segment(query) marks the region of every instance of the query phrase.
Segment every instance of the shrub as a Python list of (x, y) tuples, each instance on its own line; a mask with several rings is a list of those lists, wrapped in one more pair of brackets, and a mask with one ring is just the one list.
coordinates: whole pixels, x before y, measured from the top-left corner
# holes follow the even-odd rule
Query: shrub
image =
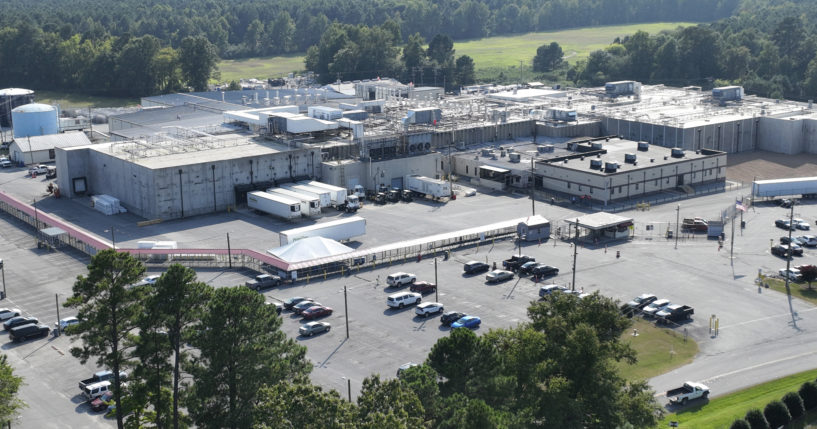
[(745, 419), (749, 424), (752, 429), (770, 429), (769, 424), (762, 412), (758, 409), (751, 409), (746, 413)]
[(746, 420), (742, 419), (737, 419), (739, 420), (736, 420), (731, 424), (730, 429), (751, 429), (750, 425)]
[(804, 406), (803, 401), (799, 394), (795, 392), (790, 392), (785, 394), (782, 400), (786, 406), (792, 419), (798, 418), (804, 414)]
[(817, 383), (813, 382), (805, 382), (800, 388), (798, 392), (799, 396), (802, 398), (804, 407), (806, 410), (810, 410), (816, 406), (817, 406)]
[(776, 428), (786, 425), (791, 421), (791, 416), (785, 404), (778, 399), (767, 404), (763, 413), (768, 423), (771, 427)]

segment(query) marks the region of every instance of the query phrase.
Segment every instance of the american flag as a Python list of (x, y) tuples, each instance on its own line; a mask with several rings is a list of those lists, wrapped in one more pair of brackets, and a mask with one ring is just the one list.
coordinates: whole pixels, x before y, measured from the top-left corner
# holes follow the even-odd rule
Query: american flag
[(746, 213), (747, 209), (743, 204), (742, 201), (738, 200), (736, 202), (736, 209), (741, 211)]

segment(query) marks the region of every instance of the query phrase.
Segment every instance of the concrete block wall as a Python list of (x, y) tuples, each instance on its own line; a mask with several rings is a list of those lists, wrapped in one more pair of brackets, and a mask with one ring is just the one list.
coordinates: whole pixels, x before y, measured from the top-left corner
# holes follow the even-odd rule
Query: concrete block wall
[(336, 162), (327, 162), (321, 163), (321, 180), (327, 183), (351, 189), (355, 184), (360, 184), (369, 190), (377, 189), (381, 185), (392, 186), (394, 179), (404, 179), (408, 175), (416, 174), (432, 178), (439, 177), (447, 173), (447, 157), (437, 152), (410, 157), (377, 161), (355, 161), (342, 164), (343, 168)]
[(644, 123), (632, 120), (607, 118), (601, 121), (603, 135), (617, 135), (633, 141), (646, 141), (652, 144), (665, 147), (679, 147), (686, 150), (711, 149), (732, 153), (754, 150), (758, 142), (763, 140), (763, 135), (758, 133), (759, 123), (762, 123), (761, 118), (749, 118), (719, 123), (709, 123), (700, 126), (683, 128), (667, 125)]

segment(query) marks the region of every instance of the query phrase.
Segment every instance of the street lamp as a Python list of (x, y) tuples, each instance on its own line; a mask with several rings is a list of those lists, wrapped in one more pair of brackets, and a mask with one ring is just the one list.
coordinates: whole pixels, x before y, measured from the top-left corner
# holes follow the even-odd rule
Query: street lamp
[(2, 274), (3, 294), (2, 298), (5, 299), (7, 295), (6, 290), (5, 278), (4, 269), (4, 264), (2, 259), (0, 259), (0, 273)]
[(112, 249), (116, 250), (115, 239), (115, 235), (114, 226), (112, 226), (111, 225), (110, 230), (105, 230), (105, 232), (109, 232), (111, 233), (112, 243)]
[(347, 389), (348, 401), (351, 402), (352, 402), (351, 395), (351, 379), (344, 376), (342, 376), (341, 379), (346, 380), (347, 384)]

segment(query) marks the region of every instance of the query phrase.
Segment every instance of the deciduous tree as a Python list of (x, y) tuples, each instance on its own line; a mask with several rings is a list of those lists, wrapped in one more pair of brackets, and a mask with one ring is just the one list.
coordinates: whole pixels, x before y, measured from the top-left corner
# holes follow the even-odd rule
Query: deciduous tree
[(19, 409), (26, 406), (24, 402), (18, 397), (18, 391), (23, 382), (22, 378), (15, 375), (12, 367), (7, 361), (7, 355), (0, 355), (0, 424), (5, 426), (11, 422)]

